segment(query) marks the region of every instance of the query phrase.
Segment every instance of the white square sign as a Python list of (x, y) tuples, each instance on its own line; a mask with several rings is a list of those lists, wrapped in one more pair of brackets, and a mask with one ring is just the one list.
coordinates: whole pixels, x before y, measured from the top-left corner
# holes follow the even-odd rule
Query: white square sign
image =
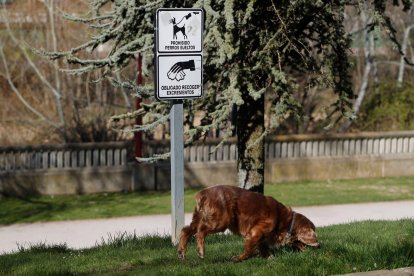
[(201, 52), (203, 43), (202, 42), (203, 26), (204, 22), (202, 9), (158, 9), (156, 20), (157, 21), (156, 50), (159, 53), (182, 53)]
[(156, 95), (159, 100), (167, 99), (171, 100), (173, 99), (196, 98), (201, 97), (203, 89), (202, 72), (201, 68), (202, 64), (202, 55), (198, 54), (193, 55), (160, 55), (157, 59), (157, 72), (156, 76), (157, 80)]
[(166, 9), (162, 8), (157, 10), (156, 15), (156, 43), (155, 64), (156, 68), (155, 81), (156, 98), (160, 100), (175, 100), (201, 97), (203, 93), (202, 66), (203, 29), (204, 19), (204, 13), (202, 9)]

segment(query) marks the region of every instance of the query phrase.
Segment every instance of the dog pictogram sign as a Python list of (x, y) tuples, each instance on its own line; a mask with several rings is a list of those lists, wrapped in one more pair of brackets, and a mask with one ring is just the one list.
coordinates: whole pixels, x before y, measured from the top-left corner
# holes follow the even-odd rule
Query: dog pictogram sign
[(157, 9), (157, 31), (156, 40), (158, 53), (193, 53), (202, 51), (203, 18), (204, 14), (202, 9)]
[(156, 42), (155, 65), (156, 69), (155, 80), (155, 95), (158, 100), (175, 100), (196, 98), (201, 97), (203, 93), (202, 66), (203, 51), (202, 53), (203, 36), (204, 13), (202, 9), (166, 9), (162, 8), (157, 10), (156, 15)]

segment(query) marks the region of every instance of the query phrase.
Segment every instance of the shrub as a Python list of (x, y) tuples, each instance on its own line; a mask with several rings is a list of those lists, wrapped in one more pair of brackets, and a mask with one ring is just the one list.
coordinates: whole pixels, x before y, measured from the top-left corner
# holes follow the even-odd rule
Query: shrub
[(401, 87), (397, 87), (394, 82), (387, 82), (379, 85), (375, 90), (368, 93), (361, 108), (360, 113), (356, 122), (355, 127), (360, 130), (369, 131), (381, 131), (404, 130), (414, 129), (414, 82), (406, 82)]

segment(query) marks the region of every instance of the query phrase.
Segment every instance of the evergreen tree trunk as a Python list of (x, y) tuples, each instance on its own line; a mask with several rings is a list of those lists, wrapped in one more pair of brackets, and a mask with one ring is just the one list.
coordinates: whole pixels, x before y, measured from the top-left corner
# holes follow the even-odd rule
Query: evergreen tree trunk
[(244, 103), (239, 108), (237, 114), (237, 126), (238, 148), (238, 185), (242, 188), (253, 191), (263, 193), (264, 189), (264, 163), (265, 159), (264, 154), (264, 139), (258, 140), (265, 130), (264, 123), (264, 95), (257, 100), (255, 100), (248, 95), (244, 96)]

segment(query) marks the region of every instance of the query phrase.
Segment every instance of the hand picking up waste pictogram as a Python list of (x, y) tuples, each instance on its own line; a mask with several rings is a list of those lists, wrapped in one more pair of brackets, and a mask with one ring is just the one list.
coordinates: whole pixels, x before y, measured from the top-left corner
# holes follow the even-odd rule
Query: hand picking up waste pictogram
[(175, 63), (170, 69), (167, 73), (167, 77), (171, 80), (175, 80), (180, 81), (184, 79), (186, 75), (184, 71), (185, 70), (195, 71), (195, 64), (194, 60), (190, 60), (188, 61), (184, 61)]

